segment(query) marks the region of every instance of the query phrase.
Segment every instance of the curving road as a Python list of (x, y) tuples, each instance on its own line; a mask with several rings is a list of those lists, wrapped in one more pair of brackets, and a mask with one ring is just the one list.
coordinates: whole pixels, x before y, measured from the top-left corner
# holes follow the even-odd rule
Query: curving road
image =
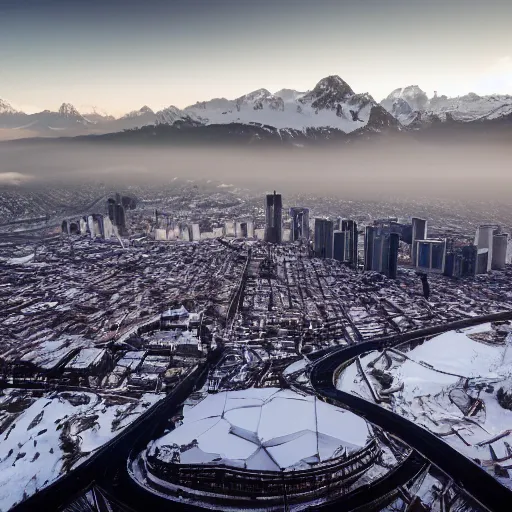
[(329, 401), (348, 408), (372, 423), (397, 436), (445, 473), (485, 509), (498, 512), (512, 508), (512, 492), (502, 485), (482, 468), (427, 430), (404, 418), (376, 404), (337, 389), (333, 380), (334, 374), (339, 366), (364, 353), (400, 344), (406, 341), (454, 329), (458, 329), (486, 322), (512, 319), (512, 312), (503, 312), (464, 320), (409, 333), (394, 337), (389, 337), (340, 348), (336, 348), (321, 354), (313, 365), (310, 376), (312, 384), (317, 393)]

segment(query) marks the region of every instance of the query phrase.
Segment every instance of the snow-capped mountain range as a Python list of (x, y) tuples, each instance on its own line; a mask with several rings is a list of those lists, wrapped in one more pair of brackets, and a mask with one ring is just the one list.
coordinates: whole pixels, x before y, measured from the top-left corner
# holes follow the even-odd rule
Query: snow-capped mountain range
[(178, 122), (189, 126), (207, 126), (233, 124), (271, 127), (277, 130), (285, 129), (304, 132), (312, 130), (335, 130), (346, 134), (365, 131), (402, 130), (421, 129), (435, 121), (442, 122), (453, 121), (466, 123), (512, 117), (512, 96), (502, 95), (480, 96), (472, 93), (456, 98), (435, 95), (431, 98), (416, 85), (396, 89), (378, 104), (369, 93), (356, 93), (340, 76), (329, 76), (319, 81), (311, 91), (301, 92), (291, 89), (282, 89), (274, 93), (262, 88), (235, 99), (217, 98), (196, 103), (183, 109), (171, 106), (156, 112), (146, 105), (117, 119), (93, 109), (91, 113), (81, 113), (71, 104), (64, 102), (57, 112), (47, 110), (33, 114), (26, 114), (15, 109), (8, 103), (0, 99), (0, 128), (17, 138), (23, 133), (33, 136), (67, 136), (112, 133), (155, 125), (174, 125)]
[(429, 99), (424, 91), (416, 85), (394, 90), (380, 104), (404, 126), (415, 125), (419, 123), (425, 124), (434, 119), (441, 121), (471, 122), (504, 118), (512, 115), (512, 95), (496, 95), (480, 96), (474, 93), (469, 93), (463, 96), (452, 98), (435, 93), (433, 97)]

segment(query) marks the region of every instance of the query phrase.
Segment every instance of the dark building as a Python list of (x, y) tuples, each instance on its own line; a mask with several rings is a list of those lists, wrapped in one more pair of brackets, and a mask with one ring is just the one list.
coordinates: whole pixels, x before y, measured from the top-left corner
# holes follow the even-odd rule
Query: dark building
[(240, 225), (240, 234), (237, 235), (240, 236), (243, 238), (248, 238), (248, 226), (247, 222), (241, 222)]
[(462, 266), (462, 276), (475, 276), (477, 272), (478, 249), (476, 245), (470, 245), (462, 248), (462, 259), (463, 257)]
[(266, 213), (265, 236), (265, 241), (276, 244), (280, 244), (282, 240), (282, 196), (274, 191), (274, 193), (266, 195), (266, 200), (265, 209)]
[(300, 207), (290, 207), (291, 229), (291, 241), (296, 241), (302, 239), (307, 240), (310, 238), (309, 219), (309, 209)]
[(398, 233), (390, 233), (389, 230), (372, 226), (367, 226), (365, 236), (365, 270), (372, 270), (383, 274), (392, 279), (396, 279), (397, 275), (399, 242), (400, 238)]
[(333, 238), (333, 258), (338, 261), (345, 263), (348, 262), (348, 252), (349, 240), (348, 242), (349, 233), (345, 231), (334, 231)]
[(357, 223), (353, 220), (341, 220), (340, 226), (342, 232), (347, 232), (347, 246), (345, 250), (346, 260), (354, 269), (357, 269), (358, 259), (358, 236)]
[(314, 248), (315, 256), (321, 258), (333, 258), (333, 238), (334, 222), (326, 219), (315, 219), (315, 231)]
[(374, 243), (377, 230), (376, 226), (367, 226), (365, 230), (364, 247), (364, 271), (371, 271), (373, 266), (373, 261)]
[(125, 229), (125, 211), (124, 207), (120, 204), (116, 204), (115, 206), (114, 213), (114, 220), (113, 224), (118, 227), (121, 231)]
[(488, 272), (488, 268), (489, 252), (488, 250), (483, 250), (486, 252), (482, 252), (478, 251), (477, 254), (477, 274), (484, 274)]
[(504, 268), (506, 264), (506, 259), (508, 244), (508, 234), (504, 233), (499, 233), (493, 235), (493, 242), (492, 257), (491, 268), (494, 270), (500, 270)]
[(111, 198), (109, 198), (107, 203), (108, 209), (108, 216), (112, 223), (114, 223), (115, 217), (115, 209), (116, 203), (115, 199)]
[(463, 257), (461, 249), (455, 251), (447, 253), (445, 262), (445, 266), (444, 275), (457, 278), (463, 277)]

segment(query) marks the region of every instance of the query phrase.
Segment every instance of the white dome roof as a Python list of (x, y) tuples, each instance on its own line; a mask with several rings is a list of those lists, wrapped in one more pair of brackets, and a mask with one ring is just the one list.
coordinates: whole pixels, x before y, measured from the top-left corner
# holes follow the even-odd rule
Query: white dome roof
[(349, 454), (360, 450), (366, 445), (370, 434), (369, 427), (366, 421), (350, 412), (327, 404), (312, 396), (303, 396), (292, 391), (273, 388), (252, 388), (247, 390), (222, 392), (217, 394), (210, 394), (194, 407), (185, 409), (183, 424), (150, 445), (148, 454), (155, 455), (164, 462), (177, 462), (185, 464), (221, 464), (258, 470), (305, 469), (312, 465), (334, 458), (345, 452)]

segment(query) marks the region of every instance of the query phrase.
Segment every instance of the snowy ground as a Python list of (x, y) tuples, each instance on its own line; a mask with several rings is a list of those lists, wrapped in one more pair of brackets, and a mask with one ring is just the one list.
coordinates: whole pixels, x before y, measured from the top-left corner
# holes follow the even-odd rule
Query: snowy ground
[(251, 388), (243, 391), (232, 391), (210, 394), (195, 406), (184, 408), (184, 419), (182, 425), (149, 445), (149, 454), (157, 455), (163, 462), (193, 464), (223, 464), (250, 469), (275, 471), (298, 469), (305, 469), (336, 457), (345, 452), (351, 454), (365, 447), (371, 435), (369, 428), (364, 420), (350, 412), (327, 404), (310, 395), (301, 395), (290, 390), (282, 390), (275, 388)]
[(85, 460), (96, 450), (118, 434), (135, 419), (165, 395), (145, 393), (140, 399), (81, 392), (39, 393), (38, 397), (35, 392), (15, 390), (5, 390), (0, 397), (0, 511), (5, 512), (25, 497), (30, 496)]
[[(378, 399), (382, 400), (381, 404), (435, 433), (466, 456), (477, 460), (494, 474), (496, 462), (503, 468), (512, 467), (512, 411), (501, 407), (497, 398), (497, 391), (504, 386), (507, 391), (512, 373), (512, 338), (510, 334), (502, 343), (476, 341), (494, 333), (491, 324), (476, 327), (459, 332), (451, 331), (438, 336), (409, 351), (388, 350), (381, 354), (374, 352), (360, 358), (361, 365)], [(354, 362), (339, 376), (337, 388), (355, 394), (372, 401), (373, 395)], [(512, 480), (502, 475), (499, 480), (512, 489)]]

